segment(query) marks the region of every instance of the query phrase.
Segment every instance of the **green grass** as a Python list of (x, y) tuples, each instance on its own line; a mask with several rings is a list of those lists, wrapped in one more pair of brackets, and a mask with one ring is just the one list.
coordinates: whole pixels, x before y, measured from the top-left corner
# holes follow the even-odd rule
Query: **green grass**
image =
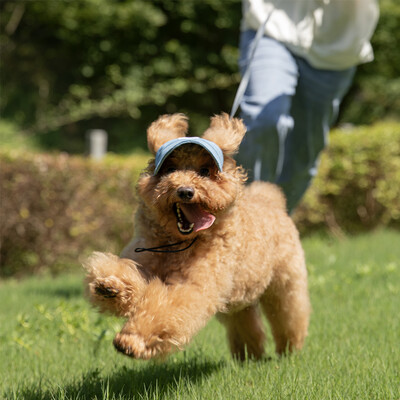
[[(304, 240), (310, 275), (310, 288), (313, 310), (309, 336), (302, 352), (282, 359), (272, 357), (269, 361), (238, 363), (231, 360), (222, 327), (213, 319), (185, 351), (172, 355), (165, 363), (134, 361), (117, 353), (112, 346), (112, 338), (123, 322), (115, 318), (98, 315), (87, 303), (82, 295), (82, 276), (75, 274), (56, 278), (36, 277), (19, 282), (11, 280), (0, 283), (0, 396), (9, 399), (224, 399), (396, 399), (400, 399), (400, 245), (400, 232), (384, 231), (338, 241), (327, 237), (312, 237)], [(267, 351), (273, 356), (273, 345), (268, 333)]]

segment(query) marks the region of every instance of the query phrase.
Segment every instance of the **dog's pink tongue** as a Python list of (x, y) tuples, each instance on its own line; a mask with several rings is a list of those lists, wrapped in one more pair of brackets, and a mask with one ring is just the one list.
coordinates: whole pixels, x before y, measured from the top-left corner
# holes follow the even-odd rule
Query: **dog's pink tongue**
[(186, 219), (191, 223), (194, 223), (193, 231), (197, 232), (209, 228), (213, 224), (215, 220), (215, 216), (207, 212), (198, 204), (190, 204), (180, 203), (180, 207), (185, 215)]

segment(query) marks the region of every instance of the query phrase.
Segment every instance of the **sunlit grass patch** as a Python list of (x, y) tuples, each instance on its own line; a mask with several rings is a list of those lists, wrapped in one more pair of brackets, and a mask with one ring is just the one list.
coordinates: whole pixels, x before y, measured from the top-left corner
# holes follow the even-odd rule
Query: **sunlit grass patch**
[(400, 355), (398, 336), (400, 329), (399, 305), (400, 275), (400, 234), (391, 230), (340, 240), (315, 236), (304, 240), (309, 272), (310, 291), (313, 309), (309, 336), (302, 352), (279, 360), (273, 353), (273, 345), (270, 333), (266, 347), (271, 359), (260, 362), (237, 363), (231, 360), (222, 326), (214, 318), (185, 351), (171, 355), (165, 363), (136, 361), (120, 355), (113, 349), (112, 338), (124, 322), (116, 318), (100, 315), (91, 308), (84, 298), (82, 276), (68, 275), (56, 278), (36, 277), (21, 281), (11, 280), (0, 282), (0, 398), (17, 399), (213, 399), (399, 399)]

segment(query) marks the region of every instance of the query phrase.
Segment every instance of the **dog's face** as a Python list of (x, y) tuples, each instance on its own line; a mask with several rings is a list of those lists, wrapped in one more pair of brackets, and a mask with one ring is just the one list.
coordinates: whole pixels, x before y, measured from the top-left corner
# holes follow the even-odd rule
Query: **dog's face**
[[(211, 124), (202, 137), (215, 143), (222, 149), (224, 159), (222, 172), (218, 167), (210, 153), (198, 144), (189, 143), (179, 146), (166, 158), (158, 172), (154, 176), (155, 164), (154, 159), (150, 162), (148, 168), (141, 176), (138, 183), (138, 191), (147, 211), (148, 216), (157, 222), (167, 234), (181, 239), (194, 237), (199, 234), (203, 234), (212, 230), (219, 218), (234, 202), (246, 177), (241, 168), (237, 167), (232, 155), (236, 152), (245, 132), (245, 127), (239, 119), (230, 119), (226, 114), (211, 118)], [(149, 150), (155, 155), (160, 147), (170, 140), (185, 136), (187, 131), (187, 118), (180, 113), (168, 116), (162, 116), (150, 126), (147, 133)]]

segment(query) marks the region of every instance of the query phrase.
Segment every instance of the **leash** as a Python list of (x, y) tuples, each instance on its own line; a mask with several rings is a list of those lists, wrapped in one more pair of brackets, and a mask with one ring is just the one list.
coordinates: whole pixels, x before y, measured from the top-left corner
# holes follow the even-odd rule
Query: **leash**
[(246, 69), (243, 75), (237, 91), (235, 97), (230, 115), (231, 120), (233, 118), (237, 111), (247, 88), (250, 77), (250, 67), (252, 62), (254, 58), (255, 51), (265, 31), (265, 27), (270, 18), (273, 13), (274, 9), (273, 8), (261, 26), (258, 29), (255, 37), (252, 42), (247, 63)]
[(144, 252), (146, 251), (160, 253), (176, 253), (189, 249), (194, 243), (197, 239), (197, 237), (195, 237), (188, 246), (185, 247), (181, 249), (172, 249), (162, 250), (169, 247), (171, 247), (176, 246), (189, 241), (190, 240), (186, 240), (171, 244), (150, 248), (137, 248), (136, 247), (135, 252)]

